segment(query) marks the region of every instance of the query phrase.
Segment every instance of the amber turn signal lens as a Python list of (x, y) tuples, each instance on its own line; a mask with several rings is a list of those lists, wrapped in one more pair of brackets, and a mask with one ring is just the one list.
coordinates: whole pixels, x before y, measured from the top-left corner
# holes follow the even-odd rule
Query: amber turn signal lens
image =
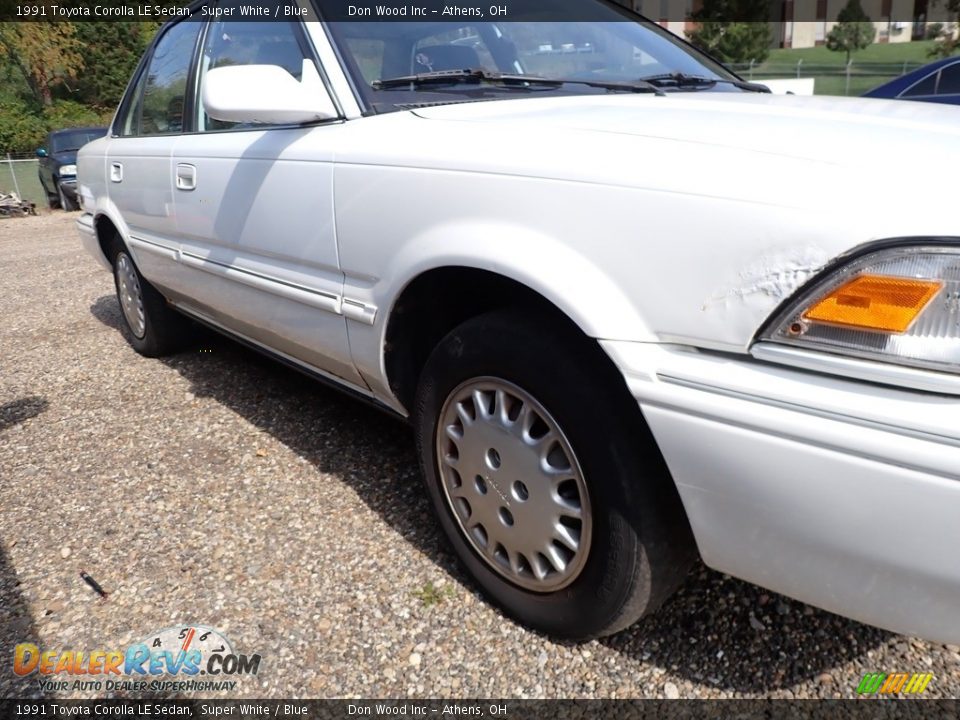
[(820, 300), (802, 316), (807, 320), (863, 329), (903, 334), (924, 308), (943, 286), (942, 282), (875, 275), (861, 275), (839, 287)]

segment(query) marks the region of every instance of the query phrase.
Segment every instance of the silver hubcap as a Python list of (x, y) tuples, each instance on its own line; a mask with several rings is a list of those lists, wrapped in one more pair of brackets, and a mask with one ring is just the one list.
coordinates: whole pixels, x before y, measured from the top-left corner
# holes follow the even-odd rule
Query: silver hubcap
[(142, 338), (145, 333), (145, 316), (141, 288), (137, 274), (132, 262), (126, 254), (122, 252), (117, 256), (116, 267), (116, 273), (119, 298), (126, 321), (132, 333), (138, 338)]
[(463, 383), (450, 394), (441, 411), (436, 440), (436, 450), (444, 494), (465, 537), (485, 561), (500, 574), (523, 588), (542, 592), (555, 591), (571, 583), (580, 574), (590, 549), (591, 517), (588, 493), (577, 458), (558, 424), (536, 399), (512, 383), (488, 376)]

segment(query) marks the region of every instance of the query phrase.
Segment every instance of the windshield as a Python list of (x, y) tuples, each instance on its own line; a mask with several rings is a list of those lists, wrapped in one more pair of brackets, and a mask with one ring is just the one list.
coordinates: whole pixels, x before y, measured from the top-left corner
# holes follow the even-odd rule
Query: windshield
[[(440, 22), (418, 22), (338, 21), (328, 25), (370, 109), (380, 112), (399, 109), (415, 104), (529, 95), (605, 93), (611, 89), (578, 83), (551, 85), (540, 83), (457, 82), (398, 85), (381, 81), (453, 70), (479, 69), (492, 73), (535, 76), (557, 80), (588, 81), (599, 83), (630, 83), (643, 78), (676, 74), (723, 80), (737, 78), (720, 65), (653, 23), (634, 21), (622, 11), (593, 0), (564, 0), (554, 16), (548, 6), (562, 0), (538, 0), (535, 12), (526, 13), (531, 17), (555, 17), (579, 4), (589, 5), (590, 22), (522, 21), (523, 13), (511, 12), (510, 22), (485, 22), (470, 18)], [(720, 84), (663, 88), (673, 92), (705, 90), (741, 92), (734, 86)]]
[(102, 137), (106, 134), (106, 128), (92, 128), (94, 129), (75, 130), (61, 133), (57, 133), (51, 136), (50, 144), (52, 153), (57, 153), (74, 150), (77, 150), (87, 143)]

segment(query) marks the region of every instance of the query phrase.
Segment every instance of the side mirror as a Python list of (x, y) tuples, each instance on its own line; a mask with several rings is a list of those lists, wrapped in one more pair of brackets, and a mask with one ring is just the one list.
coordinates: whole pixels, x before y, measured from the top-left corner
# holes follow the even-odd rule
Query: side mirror
[(202, 103), (208, 115), (217, 120), (245, 123), (297, 124), (335, 118), (338, 113), (312, 61), (303, 60), (302, 81), (297, 81), (288, 71), (276, 65), (248, 65), (226, 66), (208, 71), (203, 81)]
[(47, 153), (46, 149), (41, 147), (42, 148), (37, 149), (36, 154), (37, 158), (43, 158), (47, 157)]

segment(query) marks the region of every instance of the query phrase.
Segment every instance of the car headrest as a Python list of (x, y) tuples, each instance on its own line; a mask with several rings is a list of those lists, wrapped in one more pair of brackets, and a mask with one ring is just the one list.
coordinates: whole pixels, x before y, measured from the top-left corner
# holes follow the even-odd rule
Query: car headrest
[(414, 72), (424, 72), (446, 70), (457, 70), (477, 68), (482, 66), (477, 52), (473, 47), (446, 44), (423, 47), (416, 52)]

